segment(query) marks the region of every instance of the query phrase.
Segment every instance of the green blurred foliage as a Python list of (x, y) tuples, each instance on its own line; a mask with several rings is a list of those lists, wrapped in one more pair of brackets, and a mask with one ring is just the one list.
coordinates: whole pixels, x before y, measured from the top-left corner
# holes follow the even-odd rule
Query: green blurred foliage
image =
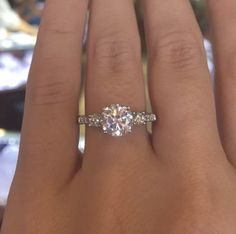
[(207, 18), (206, 5), (205, 1), (201, 0), (192, 0), (191, 3), (195, 13), (197, 19), (199, 23), (201, 29), (203, 33), (203, 34), (207, 33), (208, 28), (207, 23)]

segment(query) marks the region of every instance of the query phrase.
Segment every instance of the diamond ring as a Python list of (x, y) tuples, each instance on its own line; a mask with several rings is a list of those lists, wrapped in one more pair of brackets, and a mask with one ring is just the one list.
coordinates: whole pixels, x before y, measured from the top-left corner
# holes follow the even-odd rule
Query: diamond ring
[(119, 137), (131, 132), (134, 125), (144, 125), (148, 123), (148, 122), (152, 122), (156, 121), (157, 118), (155, 114), (143, 112), (136, 112), (132, 111), (130, 107), (118, 104), (112, 104), (111, 106), (105, 107), (101, 113), (81, 116), (78, 116), (78, 124), (81, 125), (87, 125), (91, 127), (100, 127), (102, 128), (104, 133), (108, 134), (115, 137)]

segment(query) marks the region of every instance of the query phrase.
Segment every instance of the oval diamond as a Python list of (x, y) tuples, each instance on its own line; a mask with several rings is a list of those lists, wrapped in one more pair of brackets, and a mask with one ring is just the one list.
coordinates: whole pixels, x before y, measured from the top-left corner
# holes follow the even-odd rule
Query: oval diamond
[(133, 117), (132, 112), (129, 107), (125, 106), (122, 106), (118, 104), (115, 104), (105, 108), (104, 109), (102, 113), (102, 126), (104, 133), (106, 133), (116, 137), (122, 136), (127, 133), (131, 132), (133, 123)]

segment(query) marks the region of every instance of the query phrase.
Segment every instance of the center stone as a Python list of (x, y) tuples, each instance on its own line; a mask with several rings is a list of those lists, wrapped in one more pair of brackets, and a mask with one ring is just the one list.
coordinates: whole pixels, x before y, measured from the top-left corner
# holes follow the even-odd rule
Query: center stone
[(118, 104), (117, 104), (104, 108), (104, 109), (102, 113), (102, 117), (103, 121), (102, 122), (102, 127), (104, 132), (117, 137), (122, 136), (127, 133), (131, 132), (132, 125), (133, 121), (133, 116), (131, 111), (129, 107), (125, 106), (122, 106)]

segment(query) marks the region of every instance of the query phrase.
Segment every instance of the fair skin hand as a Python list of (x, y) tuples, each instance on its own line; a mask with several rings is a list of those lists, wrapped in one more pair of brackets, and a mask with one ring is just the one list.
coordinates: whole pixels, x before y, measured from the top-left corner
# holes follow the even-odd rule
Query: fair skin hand
[[(215, 99), (203, 49), (200, 31), (188, 0), (171, 1), (143, 0), (144, 16), (149, 55), (149, 87), (153, 111), (160, 117), (154, 126), (151, 138), (146, 132), (145, 127), (136, 127), (133, 133), (117, 139), (103, 133), (98, 128), (88, 128), (86, 134), (86, 149), (83, 160), (77, 150), (78, 128), (76, 121), (80, 83), (80, 64), (82, 37), (88, 4), (88, 0), (70, 0), (66, 2), (62, 0), (48, 0), (44, 14), (27, 87), (26, 104), (19, 161), (10, 194), (1, 234), (152, 234), (236, 234), (236, 226), (236, 66), (235, 62), (236, 40), (236, 7), (235, 0), (208, 0), (209, 11), (217, 73)], [(140, 44), (132, 0), (92, 0), (90, 4), (90, 16), (88, 48), (88, 63), (86, 83), (86, 113), (100, 112), (103, 107), (113, 103), (129, 105), (135, 110), (140, 111), (145, 109), (145, 99), (140, 50)]]

